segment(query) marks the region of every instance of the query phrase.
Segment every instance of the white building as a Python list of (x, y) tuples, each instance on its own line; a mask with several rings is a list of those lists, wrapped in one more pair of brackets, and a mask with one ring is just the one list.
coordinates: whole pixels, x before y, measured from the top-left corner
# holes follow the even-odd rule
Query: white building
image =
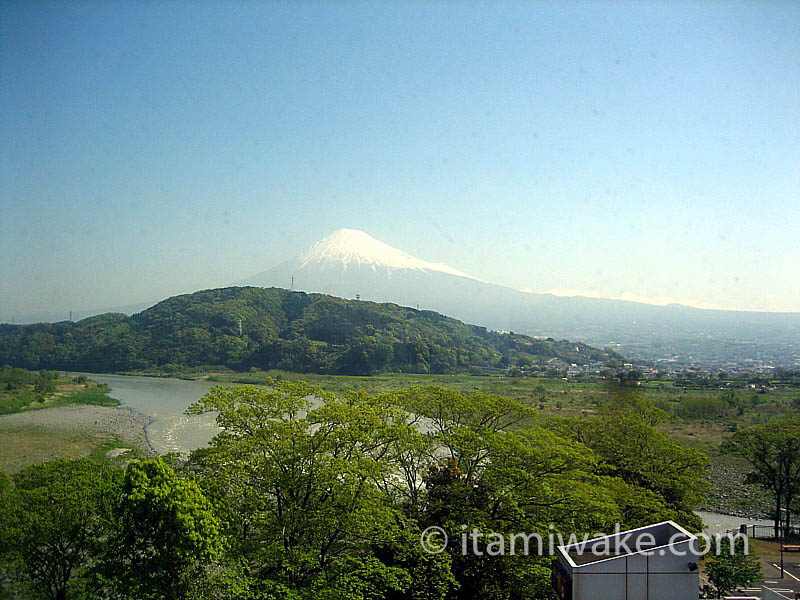
[(699, 596), (699, 561), (697, 537), (672, 521), (667, 521), (645, 527), (566, 546), (559, 546), (553, 569), (553, 581), (560, 600), (697, 600)]

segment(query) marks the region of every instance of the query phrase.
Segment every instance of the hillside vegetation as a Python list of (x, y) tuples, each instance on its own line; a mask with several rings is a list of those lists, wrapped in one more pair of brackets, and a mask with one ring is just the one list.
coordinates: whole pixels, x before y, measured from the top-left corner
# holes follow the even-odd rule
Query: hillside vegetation
[(57, 369), (102, 372), (129, 371), (167, 367), (217, 365), (236, 370), (277, 368), (300, 372), (366, 375), (383, 372), (437, 373), (474, 372), (517, 365), (551, 365), (556, 369), (569, 365), (616, 364), (619, 355), (579, 343), (493, 332), (433, 312), (403, 307), (272, 288), (231, 287), (172, 297), (136, 315), (104, 314), (80, 321), (0, 326), (0, 363), (32, 369)]

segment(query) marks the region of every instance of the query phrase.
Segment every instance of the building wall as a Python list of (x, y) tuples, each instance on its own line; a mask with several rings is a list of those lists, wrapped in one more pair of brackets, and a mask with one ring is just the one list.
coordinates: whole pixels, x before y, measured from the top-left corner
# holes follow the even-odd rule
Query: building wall
[(699, 563), (699, 559), (689, 551), (689, 543), (676, 545), (680, 552), (686, 552), (687, 556), (676, 556), (670, 553), (661, 556), (657, 550), (654, 556), (633, 555), (616, 558), (581, 566), (573, 570), (573, 600), (697, 600), (699, 596), (699, 571), (690, 572), (688, 568), (689, 561)]

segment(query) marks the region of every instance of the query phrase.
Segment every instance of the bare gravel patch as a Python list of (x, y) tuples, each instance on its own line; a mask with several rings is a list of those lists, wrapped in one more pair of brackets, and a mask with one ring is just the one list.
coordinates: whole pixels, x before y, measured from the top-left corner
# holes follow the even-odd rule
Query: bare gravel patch
[(7, 446), (0, 449), (7, 467), (13, 468), (16, 462), (31, 463), (39, 455), (43, 461), (61, 456), (87, 455), (94, 448), (115, 439), (149, 454), (155, 454), (145, 432), (150, 418), (128, 408), (87, 405), (71, 405), (0, 416), (0, 436)]

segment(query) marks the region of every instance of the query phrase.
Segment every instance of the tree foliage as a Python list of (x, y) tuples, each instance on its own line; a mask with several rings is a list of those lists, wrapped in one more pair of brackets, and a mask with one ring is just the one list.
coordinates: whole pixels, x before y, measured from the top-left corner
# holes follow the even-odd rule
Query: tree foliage
[(213, 562), (221, 554), (222, 544), (218, 521), (202, 491), (192, 479), (182, 479), (160, 458), (150, 460), (134, 461), (128, 466), (119, 502), (115, 508), (116, 528), (111, 545), (115, 550), (107, 556), (104, 571), (114, 590), (133, 598), (175, 600), (186, 597), (196, 584), (203, 565)]
[(75, 590), (91, 588), (87, 574), (89, 570), (102, 554), (104, 538), (112, 531), (112, 509), (120, 484), (121, 474), (110, 466), (83, 459), (71, 461), (62, 460), (31, 466), (13, 475), (13, 489), (7, 483), (5, 492), (0, 490), (2, 517), (0, 521), (0, 539), (3, 543), (5, 558), (12, 566), (18, 582), (26, 582), (42, 597), (54, 600), (64, 600)]
[(742, 457), (749, 463), (751, 469), (746, 476), (746, 482), (758, 484), (772, 494), (775, 504), (775, 538), (780, 537), (780, 525), (782, 521), (782, 510), (786, 511), (786, 528), (791, 519), (791, 513), (800, 494), (800, 415), (793, 413), (773, 421), (735, 432), (732, 438), (723, 445), (724, 450)]
[[(629, 463), (624, 470), (590, 447), (560, 434), (538, 418), (535, 412), (514, 400), (488, 394), (459, 392), (429, 386), (373, 396), (355, 392), (337, 398), (303, 382), (272, 381), (269, 388), (214, 388), (190, 412), (217, 411), (217, 422), (223, 429), (208, 448), (194, 453), (189, 465), (224, 516), (224, 526), (257, 587), (267, 581), (303, 598), (337, 593), (356, 598), (546, 598), (550, 592), (549, 557), (517, 554), (507, 548), (498, 556), (489, 555), (487, 537), (478, 542), (479, 553), (462, 553), (459, 542), (466, 526), (484, 533), (538, 532), (545, 538), (554, 530), (567, 533), (609, 531), (617, 523), (633, 526), (673, 517), (695, 524), (683, 511), (693, 499), (688, 493), (677, 497), (675, 487), (690, 483), (699, 493), (702, 468), (677, 478), (679, 466), (700, 458), (664, 443), (649, 419), (632, 410), (631, 422), (603, 439), (611, 446), (634, 429), (647, 444), (649, 464), (637, 470)], [(442, 528), (454, 541), (441, 556), (420, 553), (418, 533), (432, 524)], [(581, 424), (586, 429), (603, 426), (599, 419)], [(658, 470), (654, 463), (676, 461)]]
[(705, 569), (707, 578), (717, 598), (734, 591), (738, 588), (747, 586), (763, 578), (762, 568), (757, 556), (751, 552), (746, 552), (745, 540), (737, 536), (732, 544), (730, 537), (722, 537), (718, 548), (710, 559), (706, 560)]
[[(195, 451), (184, 461), (147, 460), (130, 462), (124, 474), (83, 461), (41, 465), (0, 483), (0, 531), (10, 574), (57, 598), (240, 600), (549, 600), (552, 596), (548, 547), (514, 535), (594, 534), (673, 518), (692, 524), (687, 512), (700, 490), (702, 460), (669, 444), (656, 430), (658, 414), (642, 403), (612, 404), (595, 416), (575, 421), (548, 421), (515, 400), (493, 395), (423, 387), (375, 395), (355, 391), (336, 396), (302, 381), (270, 380), (266, 387), (215, 387), (188, 410), (193, 414), (213, 412), (221, 430), (208, 447)], [(451, 539), (441, 553), (428, 553), (419, 541), (422, 531), (436, 525)], [(67, 572), (71, 577), (56, 579), (49, 574)]]

